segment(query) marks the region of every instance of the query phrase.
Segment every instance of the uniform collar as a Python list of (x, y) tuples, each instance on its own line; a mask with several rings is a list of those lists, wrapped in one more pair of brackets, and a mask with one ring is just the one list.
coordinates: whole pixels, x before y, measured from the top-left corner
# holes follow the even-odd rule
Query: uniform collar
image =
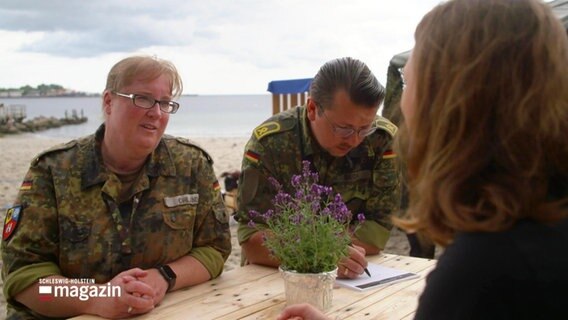
[(314, 150), (321, 149), (319, 145), (312, 132), (307, 115), (307, 104), (302, 105), (300, 108), (299, 122), (303, 134), (301, 138), (303, 139), (301, 147), (303, 147), (302, 154), (308, 156), (313, 156)]
[[(85, 148), (85, 164), (82, 171), (82, 188), (85, 189), (97, 184), (105, 182), (108, 178), (111, 172), (105, 167), (102, 158), (101, 147), (104, 135), (105, 127), (104, 122), (97, 130), (94, 135), (88, 137), (80, 143), (80, 148)], [(162, 138), (155, 150), (150, 154), (149, 159), (146, 163), (144, 169), (147, 175), (151, 177), (164, 176), (176, 176), (176, 168), (170, 150)]]

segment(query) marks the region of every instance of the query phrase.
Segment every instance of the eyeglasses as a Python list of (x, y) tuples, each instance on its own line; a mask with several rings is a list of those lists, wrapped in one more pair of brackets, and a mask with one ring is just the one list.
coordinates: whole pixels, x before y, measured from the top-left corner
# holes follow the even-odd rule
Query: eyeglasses
[(378, 127), (361, 128), (363, 129), (356, 130), (350, 127), (343, 127), (336, 124), (331, 121), (325, 114), (324, 110), (318, 106), (320, 109), (321, 113), (328, 122), (332, 127), (335, 135), (342, 138), (347, 138), (351, 136), (355, 133), (362, 139), (370, 135), (376, 131)]
[(136, 94), (126, 94), (113, 91), (112, 93), (118, 96), (127, 98), (131, 99), (134, 105), (141, 108), (146, 109), (150, 109), (157, 103), (158, 103), (160, 110), (165, 113), (174, 114), (179, 108), (179, 103), (172, 101), (163, 101), (157, 100), (147, 96)]

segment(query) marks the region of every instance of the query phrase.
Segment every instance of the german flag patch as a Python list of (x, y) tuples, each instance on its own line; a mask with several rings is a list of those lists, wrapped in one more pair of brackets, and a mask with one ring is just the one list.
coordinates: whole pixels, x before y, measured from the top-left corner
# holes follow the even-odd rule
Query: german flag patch
[(20, 187), (20, 191), (26, 191), (31, 190), (31, 189), (33, 185), (33, 181), (31, 180), (24, 180), (21, 185)]
[(245, 154), (245, 158), (255, 164), (258, 164), (260, 159), (260, 155), (250, 150), (247, 150)]
[(219, 182), (217, 181), (215, 181), (212, 186), (215, 192), (219, 191), (221, 187), (220, 186)]
[(388, 159), (395, 158), (396, 156), (395, 152), (392, 150), (388, 150), (383, 153), (382, 159)]

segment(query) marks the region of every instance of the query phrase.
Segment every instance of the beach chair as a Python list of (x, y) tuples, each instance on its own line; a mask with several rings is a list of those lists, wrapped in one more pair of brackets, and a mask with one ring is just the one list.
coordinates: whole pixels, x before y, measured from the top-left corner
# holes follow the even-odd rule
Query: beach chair
[(272, 93), (273, 108), (272, 108), (274, 115), (282, 111), (289, 109), (298, 105), (303, 105), (307, 100), (310, 85), (312, 81), (312, 78), (305, 78), (303, 79), (281, 80), (277, 80), (269, 82), (267, 91)]

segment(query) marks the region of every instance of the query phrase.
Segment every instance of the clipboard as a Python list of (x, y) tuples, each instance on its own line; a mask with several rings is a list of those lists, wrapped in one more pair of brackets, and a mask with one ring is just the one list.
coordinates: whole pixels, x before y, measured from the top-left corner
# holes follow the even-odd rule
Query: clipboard
[(363, 291), (407, 280), (414, 279), (419, 277), (417, 274), (401, 270), (381, 266), (370, 262), (367, 267), (371, 275), (371, 278), (364, 273), (355, 279), (336, 279), (336, 284), (351, 289), (358, 291)]

